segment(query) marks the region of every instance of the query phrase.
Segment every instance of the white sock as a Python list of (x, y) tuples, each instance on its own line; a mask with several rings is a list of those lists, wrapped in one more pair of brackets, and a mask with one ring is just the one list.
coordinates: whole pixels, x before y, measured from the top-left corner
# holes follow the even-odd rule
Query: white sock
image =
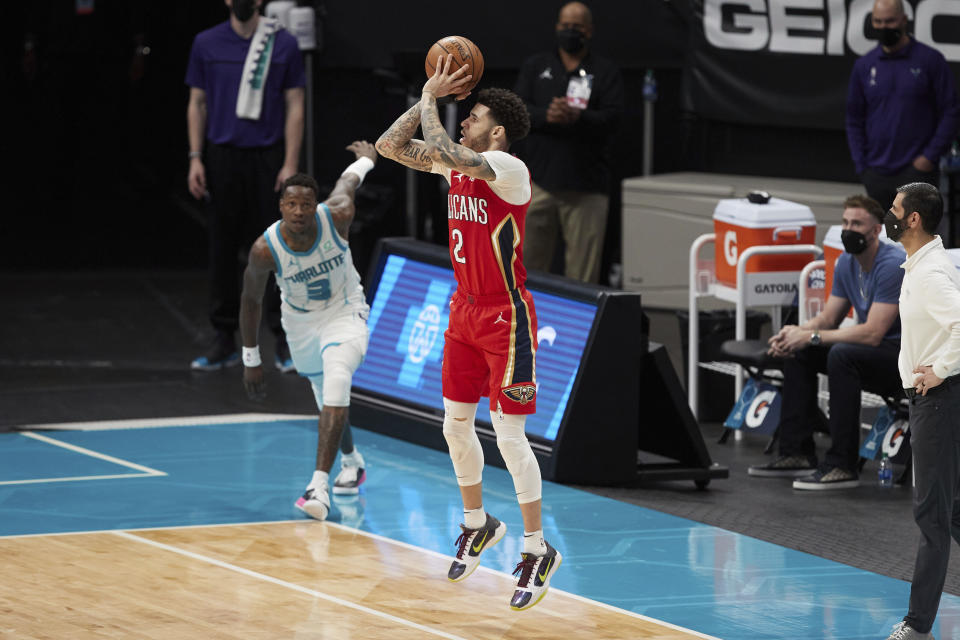
[(544, 539), (542, 529), (532, 532), (524, 532), (524, 537), (523, 542), (524, 548), (522, 552), (538, 556), (542, 556), (546, 554), (547, 550)]
[(355, 446), (353, 450), (348, 454), (341, 453), (341, 466), (364, 467), (364, 460), (358, 449)]
[(329, 476), (328, 472), (316, 470), (308, 487), (312, 487), (316, 489), (322, 488), (326, 489), (329, 485)]
[(486, 523), (486, 513), (482, 506), (476, 509), (464, 510), (464, 525), (469, 529), (481, 529)]

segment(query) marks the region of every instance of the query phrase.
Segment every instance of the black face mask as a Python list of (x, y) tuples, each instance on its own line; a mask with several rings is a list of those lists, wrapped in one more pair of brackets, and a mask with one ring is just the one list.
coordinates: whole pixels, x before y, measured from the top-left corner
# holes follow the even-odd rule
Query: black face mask
[(256, 0), (233, 0), (231, 9), (235, 17), (241, 22), (246, 22), (253, 16), (256, 10)]
[(580, 52), (586, 45), (586, 37), (584, 33), (576, 29), (563, 29), (556, 32), (557, 43), (560, 48), (569, 53), (574, 54)]
[(900, 28), (883, 28), (878, 30), (878, 39), (882, 45), (889, 48), (897, 44), (900, 40), (902, 38), (903, 32)]
[(865, 234), (852, 230), (841, 230), (841, 240), (846, 252), (856, 255), (861, 253), (867, 248), (867, 240)]
[(906, 223), (904, 219), (897, 218), (893, 212), (888, 210), (884, 217), (884, 225), (888, 238), (895, 242), (900, 240), (907, 228)]

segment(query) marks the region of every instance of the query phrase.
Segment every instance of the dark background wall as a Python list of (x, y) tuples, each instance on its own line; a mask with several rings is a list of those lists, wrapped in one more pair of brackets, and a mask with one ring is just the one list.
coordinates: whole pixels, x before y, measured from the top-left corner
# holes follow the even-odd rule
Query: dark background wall
[[(205, 207), (187, 194), (184, 73), (192, 39), (197, 32), (227, 18), (227, 9), (220, 0), (96, 0), (93, 15), (76, 16), (75, 0), (33, 0), (26, 9), (10, 7), (14, 15), (3, 22), (2, 42), (4, 94), (11, 97), (5, 139), (4, 215), (0, 217), (0, 237), (6, 241), (0, 265), (7, 268), (143, 266), (196, 267), (205, 264)], [(433, 41), (447, 34), (467, 35), (481, 46), (488, 66), (481, 86), (512, 86), (519, 64), (527, 55), (553, 46), (553, 21), (562, 2), (489, 0), (481, 5), (442, 5), (420, 0), (377, 2), (315, 2), (322, 21), (321, 48), (314, 56), (316, 175), (321, 184), (332, 182), (350, 158), (342, 148), (356, 137), (373, 141), (406, 106), (406, 84), (389, 79), (382, 69), (402, 73), (417, 89), (423, 80), (422, 56)], [(654, 172), (689, 170), (854, 181), (843, 132), (834, 122), (823, 128), (751, 125), (749, 112), (735, 123), (709, 119), (684, 108), (683, 71), (690, 30), (698, 28), (697, 2), (653, 0), (627, 2), (601, 0), (591, 3), (595, 20), (594, 51), (618, 61), (624, 73), (627, 111), (612, 150), (615, 176), (622, 178), (641, 174), (643, 78), (648, 68), (654, 70), (660, 96), (655, 105)], [(376, 236), (403, 233), (404, 172), (399, 166), (385, 161), (366, 180), (356, 252), (363, 253)], [(420, 176), (420, 236), (444, 241), (443, 197), (435, 176)], [(606, 264), (618, 258), (619, 193), (614, 190)], [(130, 65), (137, 37), (151, 47), (140, 76)], [(32, 34), (35, 56), (25, 56), (23, 43)]]

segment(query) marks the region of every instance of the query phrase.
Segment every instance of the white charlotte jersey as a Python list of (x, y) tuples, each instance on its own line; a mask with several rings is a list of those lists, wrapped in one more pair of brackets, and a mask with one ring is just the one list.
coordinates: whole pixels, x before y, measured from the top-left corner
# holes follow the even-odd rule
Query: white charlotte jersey
[(275, 276), (284, 303), (294, 310), (302, 312), (317, 311), (358, 304), (366, 306), (360, 278), (354, 266), (349, 246), (336, 230), (329, 209), (322, 202), (317, 208), (316, 217), (318, 232), (314, 245), (306, 251), (293, 251), (288, 247), (279, 230), (280, 221), (276, 222), (265, 231), (264, 235), (275, 262)]

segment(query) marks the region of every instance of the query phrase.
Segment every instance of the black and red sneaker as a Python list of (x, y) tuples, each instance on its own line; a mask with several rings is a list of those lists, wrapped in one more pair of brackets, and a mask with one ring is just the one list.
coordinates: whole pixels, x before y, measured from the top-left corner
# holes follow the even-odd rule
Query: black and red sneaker
[(561, 564), (562, 558), (561, 554), (549, 544), (545, 542), (547, 553), (541, 556), (526, 553), (522, 553), (522, 560), (516, 567), (513, 573), (519, 576), (516, 588), (510, 603), (511, 609), (521, 611), (531, 608), (540, 602), (547, 592), (551, 578)]
[(488, 513), (485, 525), (479, 529), (469, 529), (461, 524), (462, 532), (455, 542), (457, 548), (456, 559), (452, 562), (448, 572), (448, 580), (455, 582), (461, 581), (470, 575), (479, 564), (481, 554), (498, 543), (505, 534), (507, 529), (506, 525)]

